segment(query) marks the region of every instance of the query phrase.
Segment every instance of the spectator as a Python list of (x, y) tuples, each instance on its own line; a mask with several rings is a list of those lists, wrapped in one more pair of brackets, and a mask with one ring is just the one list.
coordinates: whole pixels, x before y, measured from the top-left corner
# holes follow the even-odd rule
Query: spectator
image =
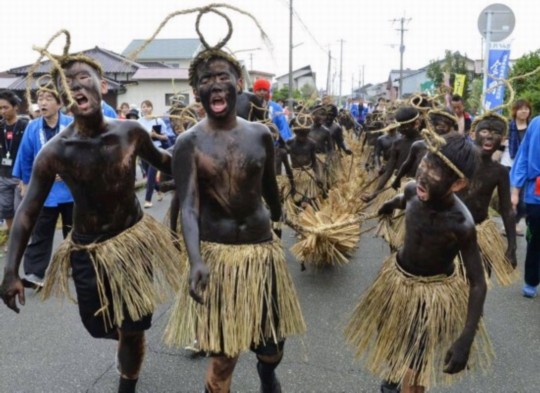
[(123, 102), (120, 106), (118, 110), (118, 118), (121, 119), (126, 119), (127, 117), (128, 112), (130, 111), (130, 107), (128, 103), (127, 102)]
[[(144, 100), (141, 104), (141, 109), (142, 117), (138, 121), (149, 133), (155, 146), (165, 149), (169, 147), (168, 142), (168, 137), (166, 133), (166, 126), (162, 119), (153, 116), (153, 106), (152, 102), (148, 100)], [(157, 169), (149, 165), (143, 161), (146, 171), (147, 184), (146, 185), (146, 195), (145, 197), (144, 208), (148, 208), (152, 207), (152, 196), (155, 189), (157, 192), (157, 197), (158, 201), (161, 201), (163, 197), (161, 192), (157, 188)]]
[(510, 173), (510, 180), (512, 188), (511, 201), (515, 210), (518, 207), (520, 190), (524, 189), (523, 196), (526, 206), (527, 221), (530, 234), (527, 239), (527, 248), (525, 261), (524, 284), (522, 291), (523, 296), (532, 298), (537, 295), (537, 288), (540, 283), (540, 156), (538, 153), (540, 150), (540, 117), (536, 116), (529, 124), (527, 130), (518, 150)]
[[(61, 178), (57, 177), (39, 215), (32, 233), (31, 239), (24, 254), (24, 271), (23, 284), (28, 287), (43, 287), (43, 279), (51, 258), (55, 230), (58, 217), (62, 215), (62, 230), (64, 239), (72, 228), (72, 221), (73, 198), (69, 190)], [(21, 180), (21, 194), (23, 197), (30, 179), (35, 158), (44, 145), (68, 125), (72, 122), (72, 118), (59, 112), (62, 105), (58, 95), (54, 90), (42, 89), (37, 92), (38, 103), (42, 116), (31, 121), (26, 128), (23, 136), (18, 154), (14, 164), (13, 176)]]
[[(509, 132), (508, 137), (504, 143), (505, 147), (501, 157), (501, 164), (508, 168), (509, 171), (512, 166), (519, 147), (525, 135), (532, 112), (531, 104), (527, 100), (521, 99), (515, 102), (512, 107), (511, 114), (512, 119), (509, 125)], [(523, 235), (524, 230), (519, 225), (521, 219), (525, 217), (526, 211), (525, 203), (523, 199), (523, 189), (520, 194), (519, 202), (517, 206), (516, 217), (516, 231), (517, 235)]]
[(138, 120), (139, 118), (139, 112), (135, 109), (130, 109), (126, 114), (126, 119), (134, 120)]
[[(5, 220), (9, 236), (15, 212), (21, 200), (19, 180), (12, 176), (13, 163), (16, 159), (21, 139), (28, 122), (25, 118), (18, 118), (17, 111), (20, 100), (11, 90), (0, 90), (0, 114), (3, 119), (0, 123), (0, 156), (1, 160), (0, 173), (0, 219)], [(7, 245), (3, 250), (7, 252)]]
[(451, 109), (454, 114), (458, 120), (458, 132), (462, 135), (468, 136), (472, 123), (472, 119), (469, 113), (465, 112), (463, 100), (461, 96), (457, 94), (454, 94), (451, 99)]
[(263, 79), (259, 79), (254, 82), (253, 89), (255, 94), (263, 100), (263, 106), (267, 107), (269, 115), (272, 121), (278, 129), (282, 139), (286, 142), (293, 137), (293, 135), (289, 127), (287, 119), (285, 115), (283, 107), (271, 100), (270, 93), (270, 81)]

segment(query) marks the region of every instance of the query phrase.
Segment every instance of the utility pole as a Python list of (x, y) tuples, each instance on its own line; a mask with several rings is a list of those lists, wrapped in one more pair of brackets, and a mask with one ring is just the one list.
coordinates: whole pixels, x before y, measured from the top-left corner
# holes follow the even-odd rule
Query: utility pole
[(249, 54), (250, 58), (250, 70), (253, 70), (253, 53), (251, 53)]
[(290, 4), (289, 15), (289, 76), (288, 100), (288, 106), (291, 116), (294, 112), (292, 99), (293, 81), (293, 74), (292, 76), (293, 68), (293, 0), (289, 0)]
[(331, 85), (332, 87), (331, 78), (331, 62), (332, 58), (331, 56), (331, 52), (329, 49), (328, 54), (328, 61), (327, 80), (327, 85), (326, 89), (327, 91), (327, 95), (333, 95)]
[(344, 40), (340, 38), (340, 67), (339, 86), (339, 92), (338, 107), (341, 107), (342, 96), (342, 92), (343, 72), (343, 46)]
[(409, 22), (412, 18), (406, 18), (402, 17), (399, 19), (393, 19), (392, 22), (396, 22), (399, 21), (400, 23), (400, 29), (397, 29), (397, 31), (400, 31), (401, 40), (400, 41), (400, 70), (399, 87), (398, 98), (402, 98), (403, 76), (403, 55), (405, 50), (404, 39), (404, 32), (407, 31), (404, 27), (405, 22)]

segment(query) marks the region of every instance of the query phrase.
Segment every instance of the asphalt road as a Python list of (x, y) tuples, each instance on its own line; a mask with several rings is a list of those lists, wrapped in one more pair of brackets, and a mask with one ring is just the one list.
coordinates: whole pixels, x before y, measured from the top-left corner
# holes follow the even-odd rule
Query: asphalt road
[[(359, 296), (373, 280), (388, 250), (384, 242), (367, 233), (362, 239), (349, 265), (339, 268), (301, 272), (299, 266), (287, 251), (289, 266), (298, 291), (308, 331), (303, 337), (292, 337), (286, 343), (284, 360), (277, 371), (285, 392), (379, 392), (379, 379), (369, 374), (353, 357), (343, 338), (344, 325)], [(0, 305), (0, 393), (116, 393), (118, 378), (114, 365), (116, 343), (110, 341), (93, 339), (84, 329), (79, 319), (77, 307), (68, 301), (60, 302), (53, 299), (42, 303), (32, 291), (27, 291), (27, 302), (18, 315)], [(485, 308), (485, 319), (496, 353), (496, 358), (489, 373), (466, 376), (460, 383), (447, 387), (435, 387), (430, 392), (478, 392), (525, 393), (540, 392), (540, 299), (524, 299), (520, 293), (521, 282), (509, 288), (495, 287), (488, 292)], [(138, 385), (138, 393), (185, 393), (202, 391), (207, 361), (204, 357), (192, 358), (189, 352), (164, 346), (161, 340), (170, 304), (164, 304), (154, 315), (153, 326), (147, 333), (147, 354)], [(239, 361), (233, 379), (232, 392), (258, 392), (258, 382), (254, 354), (246, 353)], [(154, 207), (147, 211), (161, 220), (168, 206), (169, 196), (160, 202), (154, 201)], [(522, 271), (525, 245), (523, 238), (518, 239), (518, 260)], [(287, 229), (284, 233), (284, 245), (287, 250), (295, 239)], [(56, 243), (61, 240), (57, 230)], [(4, 260), (2, 256), (0, 266), (3, 270)]]

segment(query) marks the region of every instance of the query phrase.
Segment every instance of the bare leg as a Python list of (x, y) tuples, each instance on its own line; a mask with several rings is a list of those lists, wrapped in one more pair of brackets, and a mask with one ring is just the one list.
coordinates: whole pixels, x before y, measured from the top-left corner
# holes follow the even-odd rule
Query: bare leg
[(401, 393), (424, 393), (425, 391), (425, 387), (417, 385), (416, 382), (416, 374), (414, 370), (409, 369), (405, 376), (403, 380), (402, 385)]
[(118, 357), (121, 375), (118, 393), (130, 393), (135, 392), (135, 387), (139, 374), (144, 357), (145, 347), (145, 337), (143, 331), (129, 332), (119, 330)]
[(211, 393), (229, 393), (234, 369), (238, 360), (238, 356), (234, 357), (216, 356), (215, 357), (211, 357), (206, 376), (206, 392)]
[(280, 363), (282, 359), (283, 355), (283, 351), (281, 351), (275, 355), (257, 355), (258, 362), (257, 365), (257, 370), (260, 378), (261, 384), (261, 393), (281, 393), (281, 386), (275, 374), (275, 370)]

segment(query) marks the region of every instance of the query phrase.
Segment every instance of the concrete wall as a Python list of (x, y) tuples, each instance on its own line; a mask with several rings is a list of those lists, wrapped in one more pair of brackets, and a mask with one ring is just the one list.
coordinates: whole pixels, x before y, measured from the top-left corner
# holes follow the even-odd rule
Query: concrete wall
[(165, 81), (139, 81), (137, 85), (130, 85), (126, 86), (126, 93), (119, 95), (117, 99), (119, 104), (123, 102), (127, 102), (131, 105), (135, 105), (140, 109), (141, 102), (145, 100), (150, 100), (153, 104), (154, 109), (153, 112), (156, 115), (160, 115), (165, 113), (169, 110), (170, 106), (166, 105), (165, 100), (166, 94), (180, 93), (185, 95), (189, 95), (189, 99), (188, 103), (193, 103), (194, 101), (192, 90), (187, 81), (175, 81), (173, 89), (172, 81), (169, 80)]
[(427, 73), (426, 69), (416, 74), (409, 76), (403, 78), (403, 91), (402, 95), (407, 95), (419, 93), (421, 90), (420, 85), (428, 80)]

